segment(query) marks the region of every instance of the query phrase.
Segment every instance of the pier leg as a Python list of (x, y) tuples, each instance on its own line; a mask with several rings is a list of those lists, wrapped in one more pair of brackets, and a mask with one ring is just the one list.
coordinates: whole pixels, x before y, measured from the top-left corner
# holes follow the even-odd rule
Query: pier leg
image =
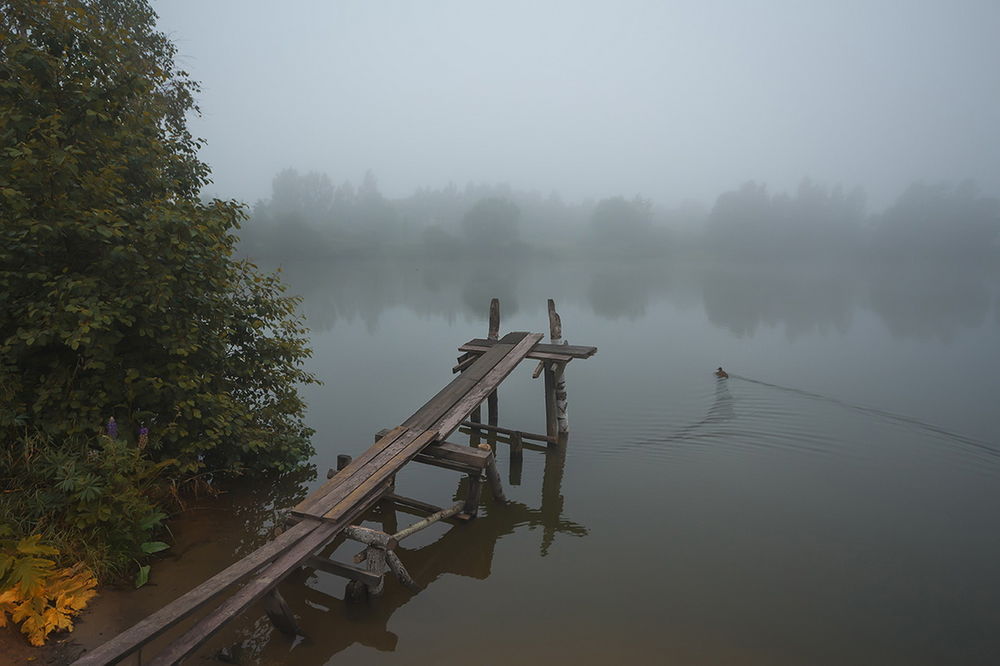
[(386, 558), (386, 550), (375, 546), (368, 546), (363, 552), (366, 570), (381, 577), (377, 584), (367, 585), (368, 597), (378, 597), (384, 592), (384, 574), (387, 569)]
[(509, 484), (513, 486), (518, 486), (521, 484), (523, 465), (523, 441), (520, 431), (515, 431), (510, 438), (509, 477), (508, 475)]
[(546, 435), (550, 438), (558, 438), (559, 427), (557, 409), (556, 375), (553, 367), (555, 364), (551, 362), (545, 362), (545, 366), (543, 374), (544, 378), (545, 403), (546, 425)]
[(507, 504), (507, 499), (505, 496), (496, 463), (495, 456), (491, 454), (487, 460), (485, 467), (486, 478), (490, 487), (491, 493), (495, 501), (501, 504)]
[(462, 512), (465, 518), (473, 518), (477, 516), (481, 493), (482, 481), (482, 472), (477, 472), (468, 475), (468, 490)]
[(273, 588), (265, 597), (265, 612), (273, 625), (283, 633), (290, 636), (303, 635), (301, 630), (291, 610), (277, 588)]
[(412, 591), (420, 591), (422, 588), (414, 581), (397, 555), (389, 549), (386, 553), (386, 560), (389, 567), (396, 576), (400, 583)]
[[(565, 363), (553, 364), (553, 381), (557, 429), (558, 434), (569, 433), (567, 393), (564, 375)], [(553, 299), (549, 299), (547, 303), (550, 327), (550, 339), (552, 344), (566, 343), (562, 338), (561, 318), (556, 311)]]
[[(499, 339), (500, 318), (500, 304), (499, 299), (493, 298), (490, 303), (489, 322), (488, 339), (495, 341)], [(489, 394), (487, 401), (488, 409), (488, 424), (494, 426), (498, 425), (498, 392), (495, 390)]]

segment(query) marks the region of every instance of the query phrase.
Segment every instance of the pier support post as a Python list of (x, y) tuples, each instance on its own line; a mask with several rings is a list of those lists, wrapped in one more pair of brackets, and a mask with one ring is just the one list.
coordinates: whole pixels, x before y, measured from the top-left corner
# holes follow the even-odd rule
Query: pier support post
[[(567, 390), (564, 375), (565, 363), (551, 363), (553, 375), (552, 380), (554, 392), (555, 416), (557, 423), (555, 436), (569, 433)], [(548, 311), (550, 327), (550, 339), (552, 344), (565, 344), (562, 338), (561, 318), (556, 311), (553, 299), (548, 299)], [(553, 435), (550, 431), (546, 434)]]
[(482, 471), (468, 474), (468, 491), (460, 517), (473, 518), (477, 516), (481, 496), (482, 478)]
[(290, 636), (303, 635), (301, 630), (290, 608), (276, 587), (265, 596), (265, 612), (274, 627), (283, 633)]
[(504, 493), (494, 454), (491, 447), (487, 444), (482, 444), (479, 448), (485, 450), (490, 451), (490, 455), (486, 460), (484, 470), (491, 493), (495, 501), (500, 504), (507, 504), (507, 499)]
[(510, 437), (510, 447), (509, 470), (508, 480), (510, 485), (517, 486), (521, 484), (523, 465), (523, 441), (521, 431), (514, 431)]
[[(499, 339), (500, 317), (500, 303), (498, 298), (492, 298), (490, 305), (488, 339), (495, 341)], [(490, 393), (487, 401), (488, 405), (488, 424), (494, 426), (498, 426), (498, 392), (495, 390)]]

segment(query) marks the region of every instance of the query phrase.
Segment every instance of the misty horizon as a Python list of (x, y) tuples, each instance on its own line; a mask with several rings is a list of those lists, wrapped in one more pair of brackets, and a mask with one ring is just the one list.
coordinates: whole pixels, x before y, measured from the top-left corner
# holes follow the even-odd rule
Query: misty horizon
[(387, 198), (402, 198), (422, 187), (443, 188), (449, 183), (509, 183), (516, 191), (556, 192), (568, 201), (639, 195), (671, 208), (691, 199), (710, 207), (716, 195), (751, 181), (767, 183), (773, 192), (793, 191), (802, 179), (845, 188), (864, 187), (872, 209), (884, 209), (910, 183), (976, 181), (986, 196), (1000, 194), (1000, 131), (992, 119), (1000, 115), (1000, 84), (991, 70), (1000, 53), (994, 33), (1000, 22), (1000, 6), (989, 2), (872, 3), (818, 7), (786, 2), (741, 7), (732, 3), (628, 4), (575, 3), (537, 5), (296, 3), (277, 13), (270, 4), (159, 2), (159, 25), (178, 45), (180, 63), (202, 82), (201, 117), (190, 120), (193, 133), (207, 140), (201, 154), (214, 170), (209, 194), (252, 202), (266, 197), (273, 175), (287, 166), (326, 173), (339, 184), (372, 169)]

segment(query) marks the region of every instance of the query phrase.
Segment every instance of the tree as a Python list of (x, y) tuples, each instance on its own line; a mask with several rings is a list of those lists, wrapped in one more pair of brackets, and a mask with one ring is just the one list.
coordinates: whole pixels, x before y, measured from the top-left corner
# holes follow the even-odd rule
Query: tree
[(662, 243), (654, 242), (652, 231), (652, 202), (637, 196), (630, 201), (618, 196), (601, 200), (595, 207), (591, 215), (591, 225), (593, 232), (593, 237), (599, 252), (616, 254), (655, 253), (662, 250)]
[(463, 217), (462, 224), (466, 240), (480, 249), (487, 250), (506, 247), (518, 241), (518, 222), (520, 215), (520, 209), (509, 200), (495, 197), (480, 199)]
[(122, 436), (137, 442), (140, 427), (148, 428), (146, 453), (157, 459), (177, 459), (177, 472), (289, 469), (310, 452), (297, 383), (315, 381), (300, 365), (308, 353), (295, 299), (285, 296), (279, 280), (233, 258), (234, 232), (245, 215), (237, 201), (199, 201), (198, 192), (209, 180), (209, 168), (196, 156), (200, 144), (187, 130), (185, 116), (195, 110), (196, 83), (174, 65), (175, 46), (154, 28), (156, 16), (145, 0), (0, 0), (0, 260), (0, 436), (11, 440), (28, 427), (55, 437), (86, 436), (113, 417)]

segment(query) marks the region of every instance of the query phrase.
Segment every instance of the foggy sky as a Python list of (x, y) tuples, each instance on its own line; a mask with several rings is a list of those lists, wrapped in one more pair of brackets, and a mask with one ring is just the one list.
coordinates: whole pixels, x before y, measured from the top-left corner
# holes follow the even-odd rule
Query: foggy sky
[(406, 196), (419, 186), (505, 181), (517, 189), (555, 190), (568, 200), (639, 194), (669, 205), (690, 197), (710, 204), (719, 193), (750, 179), (767, 182), (773, 191), (793, 189), (804, 175), (827, 184), (863, 185), (875, 206), (884, 206), (911, 181), (976, 179), (986, 193), (1000, 194), (1000, 1), (914, 1), (620, 2), (275, 2), (172, 0), (153, 3), (163, 29), (179, 47), (179, 63), (204, 85), (199, 100), (204, 116), (191, 122), (192, 131), (209, 142), (201, 154), (215, 172), (210, 194), (252, 201), (269, 196), (271, 177), (284, 167), (327, 172), (333, 180), (359, 182), (365, 169), (373, 169), (386, 196)]

